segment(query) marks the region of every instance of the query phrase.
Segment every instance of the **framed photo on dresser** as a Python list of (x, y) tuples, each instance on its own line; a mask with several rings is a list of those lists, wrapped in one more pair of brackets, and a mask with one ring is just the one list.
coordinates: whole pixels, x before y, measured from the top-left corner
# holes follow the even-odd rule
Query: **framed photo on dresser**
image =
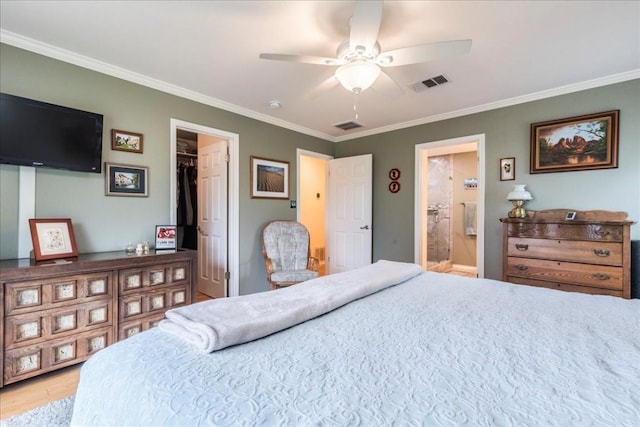
[(78, 257), (78, 251), (75, 240), (71, 219), (65, 218), (63, 219), (29, 219), (29, 223), (33, 246), (34, 257), (36, 261), (70, 258)]

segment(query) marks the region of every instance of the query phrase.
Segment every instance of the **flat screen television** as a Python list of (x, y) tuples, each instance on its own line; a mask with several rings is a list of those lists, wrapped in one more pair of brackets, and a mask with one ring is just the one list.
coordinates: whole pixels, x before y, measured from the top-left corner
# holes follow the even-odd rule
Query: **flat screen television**
[(103, 115), (51, 104), (7, 94), (0, 93), (0, 163), (62, 169), (84, 172), (101, 173), (102, 151)]

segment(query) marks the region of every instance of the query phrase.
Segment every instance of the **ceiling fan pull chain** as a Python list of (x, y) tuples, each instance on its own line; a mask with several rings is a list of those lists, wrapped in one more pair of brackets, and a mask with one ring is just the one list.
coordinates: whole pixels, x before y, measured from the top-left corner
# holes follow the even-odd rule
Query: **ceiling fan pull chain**
[(358, 120), (359, 116), (359, 115), (357, 107), (358, 93), (355, 93), (354, 91), (354, 104), (353, 108), (355, 117), (355, 120)]

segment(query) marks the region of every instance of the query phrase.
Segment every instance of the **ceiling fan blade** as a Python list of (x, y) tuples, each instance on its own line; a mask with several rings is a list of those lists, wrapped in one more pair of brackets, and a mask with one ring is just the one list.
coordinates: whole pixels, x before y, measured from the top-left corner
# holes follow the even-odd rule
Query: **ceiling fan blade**
[(376, 0), (374, 1), (356, 1), (355, 9), (350, 21), (351, 26), (349, 43), (351, 50), (358, 52), (358, 46), (363, 47), (370, 52), (372, 52), (377, 40), (382, 16), (383, 0)]
[(339, 85), (339, 82), (333, 73), (331, 76), (324, 81), (309, 92), (305, 97), (306, 100), (312, 100), (316, 98), (320, 95)]
[(397, 49), (381, 53), (377, 58), (378, 64), (383, 67), (389, 67), (406, 65), (429, 61), (464, 54), (470, 51), (472, 43), (471, 39), (462, 40), (439, 42), (410, 47)]
[(405, 93), (400, 86), (389, 76), (385, 72), (381, 72), (380, 75), (374, 84), (371, 89), (378, 93), (380, 93), (389, 98), (393, 98), (401, 96)]
[(336, 58), (322, 57), (307, 55), (274, 54), (263, 53), (258, 56), (262, 59), (276, 60), (283, 61), (303, 63), (313, 64), (320, 65), (326, 65), (333, 66), (342, 64), (342, 61)]

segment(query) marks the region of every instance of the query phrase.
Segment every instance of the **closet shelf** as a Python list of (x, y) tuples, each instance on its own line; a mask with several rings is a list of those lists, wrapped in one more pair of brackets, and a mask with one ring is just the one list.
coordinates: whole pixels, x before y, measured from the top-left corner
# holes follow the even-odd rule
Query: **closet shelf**
[(197, 158), (197, 154), (185, 153), (177, 152), (177, 156), (180, 157), (193, 158)]

